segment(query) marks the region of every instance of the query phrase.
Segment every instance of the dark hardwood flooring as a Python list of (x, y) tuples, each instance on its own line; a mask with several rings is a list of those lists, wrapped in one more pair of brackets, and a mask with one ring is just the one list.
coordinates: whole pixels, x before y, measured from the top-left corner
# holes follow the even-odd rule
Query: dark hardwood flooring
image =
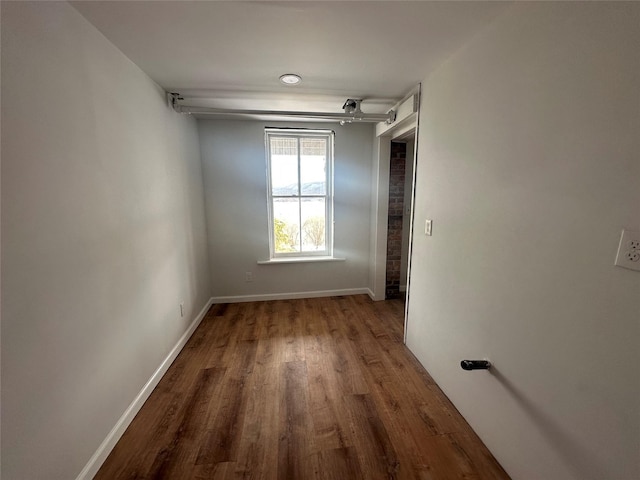
[(95, 479), (214, 479), (347, 480), (351, 479), (492, 480), (509, 478), (436, 384), (402, 343), (403, 301), (372, 302), (366, 295), (355, 296), (214, 305), (102, 466)]

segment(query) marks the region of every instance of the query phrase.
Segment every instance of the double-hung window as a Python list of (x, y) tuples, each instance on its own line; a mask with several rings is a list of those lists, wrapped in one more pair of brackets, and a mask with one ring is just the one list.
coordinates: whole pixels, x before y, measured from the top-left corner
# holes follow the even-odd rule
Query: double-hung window
[(301, 130), (268, 128), (266, 134), (270, 252), (271, 258), (326, 256), (332, 256), (332, 228), (333, 224), (332, 179), (334, 133), (328, 130)]

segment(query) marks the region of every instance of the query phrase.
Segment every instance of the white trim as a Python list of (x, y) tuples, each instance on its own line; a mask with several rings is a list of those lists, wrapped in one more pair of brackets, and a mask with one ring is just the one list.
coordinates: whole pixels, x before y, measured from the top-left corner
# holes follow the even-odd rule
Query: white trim
[(235, 303), (259, 301), (282, 300), (310, 298), (367, 294), (371, 295), (369, 288), (354, 288), (352, 289), (328, 290), (317, 291), (295, 292), (269, 294), (247, 295), (230, 296), (212, 297), (213, 304), (228, 303)]
[(419, 108), (419, 93), (414, 91), (414, 92), (404, 100), (395, 105), (393, 109), (396, 113), (396, 119), (393, 123), (381, 122), (376, 125), (376, 136), (388, 135), (390, 131), (404, 127), (407, 123), (411, 123), (415, 122), (415, 117)]
[(391, 137), (376, 137), (374, 141), (374, 165), (372, 190), (372, 208), (370, 264), (370, 280), (375, 302), (385, 300), (388, 221), (389, 184), (391, 149)]
[(414, 141), (412, 178), (411, 191), (411, 207), (409, 225), (409, 243), (407, 255), (408, 262), (407, 269), (405, 303), (404, 337), (403, 341), (406, 346), (407, 343), (409, 312), (411, 289), (411, 268), (413, 253), (413, 242), (414, 232), (413, 228), (415, 217), (416, 191), (416, 185), (418, 162), (418, 142), (420, 122), (420, 114), (422, 98), (422, 83), (418, 84), (416, 117)]
[[(311, 257), (316, 256), (333, 257), (333, 179), (335, 134), (334, 130), (317, 130), (274, 128), (266, 127), (265, 132), (265, 147), (267, 174), (268, 229), (270, 254), (270, 259)], [(272, 155), (271, 144), (272, 140), (283, 137), (289, 137), (297, 141), (297, 179), (298, 191), (297, 195), (274, 195), (272, 183)], [(304, 195), (302, 191), (302, 170), (301, 166), (302, 150), (301, 141), (305, 138), (317, 138), (325, 140), (325, 194)], [(298, 203), (299, 248), (300, 252), (285, 253), (276, 251), (274, 224), (275, 220), (274, 213), (274, 202), (278, 199), (288, 200), (297, 199)], [(302, 199), (323, 199), (325, 206), (325, 228), (324, 249), (318, 252), (313, 251), (307, 252), (302, 252), (303, 242)]]
[(205, 316), (210, 306), (214, 303), (213, 298), (210, 298), (198, 315), (181, 337), (176, 344), (120, 418), (77, 477), (76, 480), (92, 480), (114, 447), (161, 379), (185, 345), (200, 323)]
[(339, 262), (346, 261), (346, 258), (341, 258), (322, 256), (316, 257), (280, 257), (274, 258), (270, 260), (261, 260), (257, 261), (257, 264), (264, 265), (274, 264), (293, 263), (335, 262)]
[(372, 290), (368, 288), (367, 291), (368, 296), (372, 299), (370, 300), (376, 301), (375, 295)]

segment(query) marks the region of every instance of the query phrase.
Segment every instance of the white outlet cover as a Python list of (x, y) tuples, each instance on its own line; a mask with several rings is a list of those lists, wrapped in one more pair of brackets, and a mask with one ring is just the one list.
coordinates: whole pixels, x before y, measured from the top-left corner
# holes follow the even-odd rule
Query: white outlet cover
[(430, 236), (432, 235), (432, 220), (428, 219), (426, 220), (425, 221), (425, 235)]
[(640, 231), (623, 230), (622, 233), (616, 258), (615, 265), (633, 270), (640, 271)]

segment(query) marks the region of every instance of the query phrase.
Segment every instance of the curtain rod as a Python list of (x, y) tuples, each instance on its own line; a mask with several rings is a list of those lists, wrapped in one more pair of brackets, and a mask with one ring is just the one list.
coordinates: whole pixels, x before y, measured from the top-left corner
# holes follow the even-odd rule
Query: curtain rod
[(357, 122), (371, 122), (376, 123), (380, 122), (393, 123), (396, 113), (392, 110), (385, 114), (376, 114), (359, 112), (355, 113), (308, 112), (300, 111), (257, 110), (227, 109), (180, 105), (178, 101), (184, 99), (176, 93), (169, 93), (168, 97), (175, 111), (185, 114), (226, 115), (251, 115), (308, 118), (327, 120), (334, 120), (346, 123)]

